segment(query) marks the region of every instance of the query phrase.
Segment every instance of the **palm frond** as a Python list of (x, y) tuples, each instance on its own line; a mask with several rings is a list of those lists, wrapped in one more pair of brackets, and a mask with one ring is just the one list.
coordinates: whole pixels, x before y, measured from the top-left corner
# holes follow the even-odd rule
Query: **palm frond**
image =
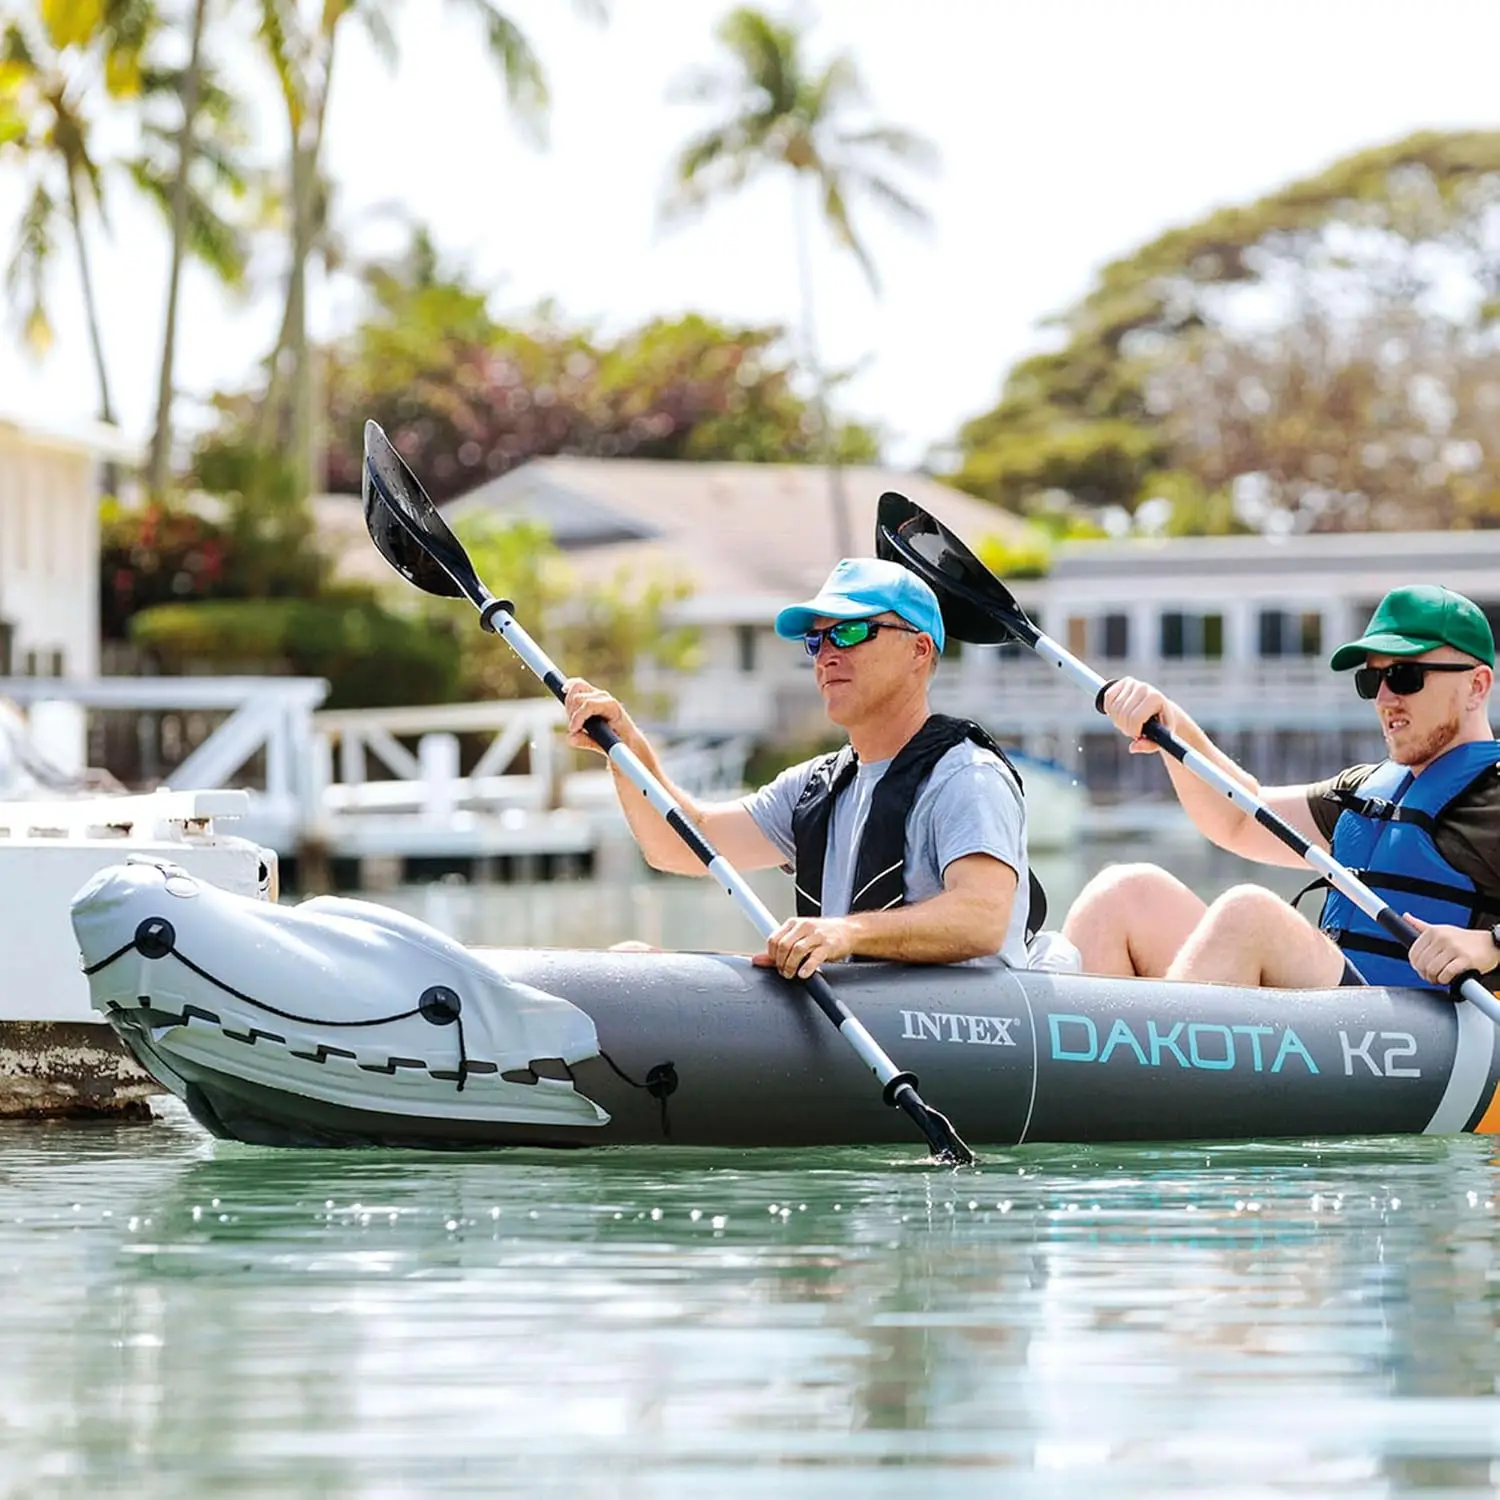
[(48, 40), (54, 49), (60, 52), (71, 47), (82, 47), (102, 30), (105, 20), (105, 6), (101, 0), (40, 0), (37, 11)]
[(843, 183), (837, 174), (826, 169), (820, 176), (820, 186), (824, 219), (838, 244), (852, 253), (863, 271), (873, 291), (880, 291), (879, 280), (871, 257), (855, 231), (851, 222)]
[(931, 216), (925, 208), (894, 183), (876, 173), (863, 171), (857, 168), (846, 168), (842, 174), (847, 189), (856, 190), (875, 200), (894, 218), (913, 228), (925, 229), (931, 226)]
[(837, 116), (839, 112), (864, 107), (868, 100), (863, 80), (853, 59), (847, 53), (840, 53), (831, 60), (822, 71), (804, 90), (804, 107), (808, 120), (821, 123)]
[(16, 243), (6, 269), (5, 284), (7, 299), (25, 342), (37, 354), (44, 353), (52, 341), (53, 332), (46, 301), (47, 282), (57, 243), (56, 232), (57, 205), (44, 184), (38, 180), (34, 185), (18, 227)]
[(389, 70), (394, 71), (398, 63), (399, 51), (389, 16), (379, 5), (360, 5), (356, 12), (376, 54)]
[(753, 8), (742, 6), (730, 12), (717, 28), (717, 37), (740, 65), (747, 84), (767, 94), (771, 107), (779, 112), (793, 108), (801, 88), (798, 34), (790, 27), (777, 25), (765, 13)]
[(661, 209), (664, 219), (676, 219), (695, 212), (712, 199), (729, 193), (742, 186), (765, 159), (744, 137), (737, 125), (710, 128), (692, 139), (685, 145), (673, 164), (671, 185)]
[(929, 175), (936, 173), (941, 164), (940, 153), (934, 144), (916, 132), (898, 126), (878, 126), (839, 134), (839, 143), (846, 151), (863, 154), (880, 153), (915, 170)]
[(13, 64), (28, 73), (34, 73), (37, 69), (37, 59), (24, 30), (18, 20), (10, 20), (0, 35), (0, 64)]
[(534, 143), (541, 144), (545, 139), (545, 120), (550, 101), (549, 88), (540, 62), (525, 32), (489, 0), (460, 0), (481, 18), (491, 59), (501, 68), (513, 117), (519, 127)]
[(295, 138), (305, 120), (307, 108), (306, 45), (301, 33), (295, 0), (261, 0), (258, 33), (265, 47), (287, 108), (289, 121)]

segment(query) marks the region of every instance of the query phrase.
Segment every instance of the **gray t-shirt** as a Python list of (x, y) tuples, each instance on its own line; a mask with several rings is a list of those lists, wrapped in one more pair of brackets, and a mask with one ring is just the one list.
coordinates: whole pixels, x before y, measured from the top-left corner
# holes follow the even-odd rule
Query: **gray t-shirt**
[[(1006, 937), (999, 955), (972, 961), (980, 964), (1002, 961), (1020, 969), (1026, 965), (1025, 932), (1029, 903), (1024, 802), (1015, 781), (1001, 761), (967, 740), (947, 751), (919, 791), (907, 823), (903, 877), (907, 901), (914, 904), (942, 892), (942, 872), (956, 859), (979, 852), (998, 859), (1018, 874), (1018, 888)], [(829, 827), (821, 904), (824, 916), (839, 916), (849, 912), (854, 859), (876, 785), (892, 761), (859, 765), (853, 781), (836, 799)], [(774, 780), (741, 800), (760, 831), (793, 863), (792, 813), (806, 788), (815, 759), (785, 769)]]

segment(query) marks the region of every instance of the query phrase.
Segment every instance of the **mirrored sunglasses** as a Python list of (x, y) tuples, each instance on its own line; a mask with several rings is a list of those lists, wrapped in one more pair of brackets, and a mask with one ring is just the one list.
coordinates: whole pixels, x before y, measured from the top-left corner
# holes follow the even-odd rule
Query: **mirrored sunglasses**
[(1426, 675), (1431, 672), (1465, 672), (1474, 670), (1474, 664), (1397, 661), (1382, 667), (1360, 667), (1353, 673), (1356, 691), (1362, 699), (1372, 700), (1377, 697), (1382, 680), (1388, 685), (1392, 693), (1399, 696), (1409, 696), (1420, 692), (1425, 685)]
[(869, 640), (882, 630), (894, 630), (906, 633), (922, 633), (906, 623), (878, 622), (866, 619), (855, 619), (836, 623), (824, 629), (807, 631), (801, 636), (808, 657), (817, 658), (826, 636), (836, 648), (847, 649)]

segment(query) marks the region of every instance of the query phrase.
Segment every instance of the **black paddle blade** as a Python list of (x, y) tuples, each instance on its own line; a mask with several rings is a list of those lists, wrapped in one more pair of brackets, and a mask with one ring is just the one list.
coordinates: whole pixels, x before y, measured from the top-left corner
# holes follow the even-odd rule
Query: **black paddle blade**
[(379, 551), (397, 572), (421, 589), (439, 597), (466, 597), (482, 609), (489, 596), (474, 572), (467, 555), (423, 489), (377, 423), (372, 420), (365, 424), (362, 493), (367, 530)]
[(947, 634), (958, 640), (978, 644), (998, 644), (1013, 638), (1031, 646), (1040, 634), (1008, 589), (973, 554), (962, 541), (915, 502), (896, 492), (886, 492), (880, 498), (877, 515), (877, 556), (904, 565), (932, 587), (940, 602)]

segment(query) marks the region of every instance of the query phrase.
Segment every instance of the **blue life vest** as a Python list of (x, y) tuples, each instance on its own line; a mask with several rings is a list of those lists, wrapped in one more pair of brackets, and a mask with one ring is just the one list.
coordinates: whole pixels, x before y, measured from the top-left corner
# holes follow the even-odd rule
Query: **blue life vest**
[[(1407, 767), (1391, 761), (1380, 764), (1356, 789), (1338, 794), (1344, 807), (1333, 830), (1332, 855), (1399, 911), (1408, 913), (1428, 923), (1475, 927), (1481, 912), (1497, 905), (1497, 892), (1479, 893), (1473, 880), (1450, 864), (1439, 851), (1433, 835), (1447, 807), (1500, 763), (1500, 740), (1469, 742), (1447, 751), (1415, 777)], [(1404, 947), (1339, 891), (1330, 889), (1320, 917), (1320, 927), (1348, 954), (1369, 984), (1444, 989), (1421, 978), (1407, 960)]]

